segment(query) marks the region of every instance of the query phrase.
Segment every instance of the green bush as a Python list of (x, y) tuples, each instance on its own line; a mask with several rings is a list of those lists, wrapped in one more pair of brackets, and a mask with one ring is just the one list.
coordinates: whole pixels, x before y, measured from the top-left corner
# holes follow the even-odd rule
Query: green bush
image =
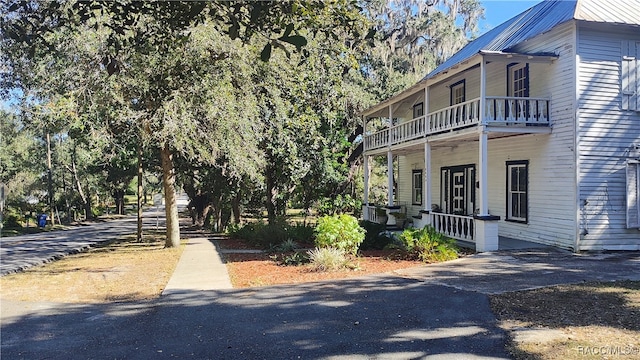
[(399, 239), (408, 252), (415, 253), (423, 262), (438, 262), (452, 260), (458, 258), (458, 250), (454, 239), (449, 238), (439, 233), (431, 226), (420, 229), (414, 228), (406, 229), (399, 235)]
[(314, 232), (315, 228), (314, 226), (302, 223), (296, 223), (288, 226), (287, 227), (288, 238), (295, 241), (302, 243), (313, 243), (314, 237)]
[(342, 214), (344, 215), (325, 216), (318, 219), (317, 225), (315, 231), (316, 236), (315, 243), (318, 248), (335, 248), (350, 254), (355, 255), (360, 245), (363, 241), (365, 237), (365, 230), (359, 226), (357, 219), (350, 215)]
[(295, 251), (298, 247), (297, 243), (293, 240), (291, 239), (287, 239), (287, 240), (281, 243), (275, 247), (275, 251), (283, 253), (286, 253)]
[(308, 251), (308, 257), (310, 261), (312, 270), (317, 271), (332, 271), (344, 268), (349, 267), (349, 261), (344, 251), (343, 250), (331, 247), (326, 247), (322, 248), (318, 248)]
[(378, 223), (367, 221), (361, 221), (359, 225), (365, 229), (365, 237), (359, 248), (362, 250), (381, 250), (393, 243), (393, 238), (389, 237), (386, 231), (386, 225)]
[(289, 225), (283, 220), (278, 220), (270, 224), (262, 222), (252, 222), (248, 223), (243, 226), (235, 225), (229, 227), (228, 232), (232, 239), (242, 239), (252, 244), (260, 247), (264, 249), (274, 248), (284, 243), (289, 240), (293, 242), (308, 243), (313, 243), (314, 228), (310, 225), (300, 224)]
[(235, 227), (229, 230), (229, 235), (235, 239), (242, 239), (254, 245), (265, 249), (269, 249), (282, 243), (288, 239), (288, 236), (286, 228), (286, 223), (279, 221), (272, 224), (261, 222), (256, 222), (248, 223), (241, 227)]
[(23, 220), (22, 217), (16, 214), (12, 213), (8, 213), (3, 219), (3, 227), (7, 229), (14, 229), (18, 230), (23, 228), (22, 223)]
[[(282, 255), (280, 260), (278, 261), (281, 265), (286, 266), (297, 266), (309, 263), (310, 261), (308, 255), (302, 252), (293, 252), (286, 254)], [(277, 260), (277, 256), (275, 259)]]

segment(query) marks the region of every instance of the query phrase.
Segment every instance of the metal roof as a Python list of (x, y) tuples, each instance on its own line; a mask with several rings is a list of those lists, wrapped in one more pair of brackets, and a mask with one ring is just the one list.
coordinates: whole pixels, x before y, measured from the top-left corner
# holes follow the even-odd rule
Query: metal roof
[(608, 0), (610, 1), (600, 0), (596, 1), (592, 0), (578, 0), (577, 7), (574, 16), (575, 20), (582, 20), (592, 22), (601, 22), (619, 24), (636, 25), (640, 25), (640, 0)]
[(553, 0), (551, 1), (544, 1), (521, 13), (501, 24), (468, 44), (450, 58), (441, 64), (434, 70), (427, 75), (425, 79), (430, 78), (451, 67), (473, 56), (481, 51), (508, 51), (509, 48), (523, 41), (550, 30), (557, 25), (572, 19), (573, 17), (576, 1), (571, 1)]
[(498, 51), (509, 52), (510, 48), (520, 43), (550, 30), (560, 24), (570, 20), (580, 20), (594, 22), (600, 22), (635, 25), (640, 25), (640, 0), (609, 1), (599, 0), (546, 0), (532, 7), (510, 19), (471, 42), (428, 74), (423, 80), (431, 78), (443, 71), (470, 58), (481, 51)]

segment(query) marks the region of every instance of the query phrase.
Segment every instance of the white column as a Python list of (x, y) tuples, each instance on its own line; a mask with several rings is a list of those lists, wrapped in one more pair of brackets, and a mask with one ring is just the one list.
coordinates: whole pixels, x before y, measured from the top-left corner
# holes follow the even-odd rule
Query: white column
[[(388, 169), (387, 173), (388, 179), (388, 205), (393, 207), (393, 155), (390, 148), (391, 146), (392, 134), (390, 129), (389, 133), (390, 138), (388, 143), (387, 162)], [(389, 116), (388, 120), (388, 124), (389, 130), (393, 125), (393, 111), (391, 103), (388, 107)]]
[(368, 205), (369, 201), (369, 157), (368, 155), (364, 155), (363, 171), (364, 173), (364, 198), (363, 200), (365, 205)]
[(480, 66), (480, 93), (479, 112), (478, 117), (479, 115), (479, 123), (483, 125), (485, 120), (484, 117), (485, 113), (486, 93), (486, 70), (484, 56), (482, 56)]
[(488, 216), (488, 173), (487, 169), (488, 161), (488, 135), (483, 126), (481, 126), (481, 131), (479, 137), (479, 180), (480, 184), (479, 189), (479, 216)]
[(488, 180), (487, 165), (488, 157), (487, 153), (488, 143), (488, 137), (484, 123), (485, 102), (486, 90), (486, 70), (484, 57), (482, 57), (480, 65), (480, 99), (479, 120), (480, 124), (479, 147), (479, 180), (480, 184), (479, 205), (479, 216), (488, 216)]
[(387, 173), (388, 179), (388, 204), (389, 206), (393, 206), (393, 155), (391, 151), (387, 151), (387, 163), (388, 169)]
[(430, 144), (427, 140), (424, 144), (424, 194), (423, 198), (424, 204), (424, 211), (431, 211), (432, 196), (431, 167), (431, 148)]

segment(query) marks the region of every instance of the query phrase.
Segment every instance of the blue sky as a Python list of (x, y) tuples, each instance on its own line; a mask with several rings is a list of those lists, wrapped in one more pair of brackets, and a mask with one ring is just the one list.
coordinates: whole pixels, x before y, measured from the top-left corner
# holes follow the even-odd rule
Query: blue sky
[(493, 28), (514, 16), (531, 7), (541, 2), (542, 0), (531, 1), (527, 0), (480, 0), (485, 10), (485, 20), (480, 20), (480, 32), (481, 34)]

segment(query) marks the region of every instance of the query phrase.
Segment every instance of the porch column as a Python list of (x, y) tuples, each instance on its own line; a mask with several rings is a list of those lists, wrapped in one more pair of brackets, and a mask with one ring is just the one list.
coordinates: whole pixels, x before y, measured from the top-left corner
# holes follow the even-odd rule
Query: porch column
[(368, 155), (364, 155), (363, 171), (364, 173), (364, 198), (363, 200), (365, 205), (368, 205), (369, 201), (369, 157)]
[(496, 251), (499, 247), (499, 232), (498, 223), (499, 217), (489, 215), (488, 202), (488, 134), (486, 130), (485, 119), (486, 83), (486, 72), (484, 55), (482, 57), (480, 67), (480, 89), (479, 120), (480, 124), (479, 145), (479, 179), (480, 183), (479, 200), (479, 214), (474, 218), (476, 242), (476, 252)]
[(393, 155), (391, 151), (387, 151), (387, 163), (388, 169), (387, 173), (388, 179), (388, 205), (393, 207)]
[(392, 138), (391, 129), (393, 125), (393, 109), (391, 103), (388, 107), (389, 116), (388, 121), (388, 126), (390, 130), (389, 132), (389, 136), (387, 158), (387, 162), (388, 170), (387, 168), (388, 184), (388, 206), (393, 206), (393, 155), (391, 151), (391, 144)]
[(424, 204), (423, 209), (428, 212), (431, 210), (432, 196), (432, 191), (431, 184), (432, 186), (431, 177), (431, 148), (430, 144), (427, 140), (424, 144), (424, 199), (423, 197)]
[(479, 167), (478, 171), (479, 179), (479, 216), (485, 216), (489, 215), (488, 208), (488, 171), (487, 167), (488, 157), (488, 135), (483, 126), (481, 126), (481, 131), (479, 137)]

